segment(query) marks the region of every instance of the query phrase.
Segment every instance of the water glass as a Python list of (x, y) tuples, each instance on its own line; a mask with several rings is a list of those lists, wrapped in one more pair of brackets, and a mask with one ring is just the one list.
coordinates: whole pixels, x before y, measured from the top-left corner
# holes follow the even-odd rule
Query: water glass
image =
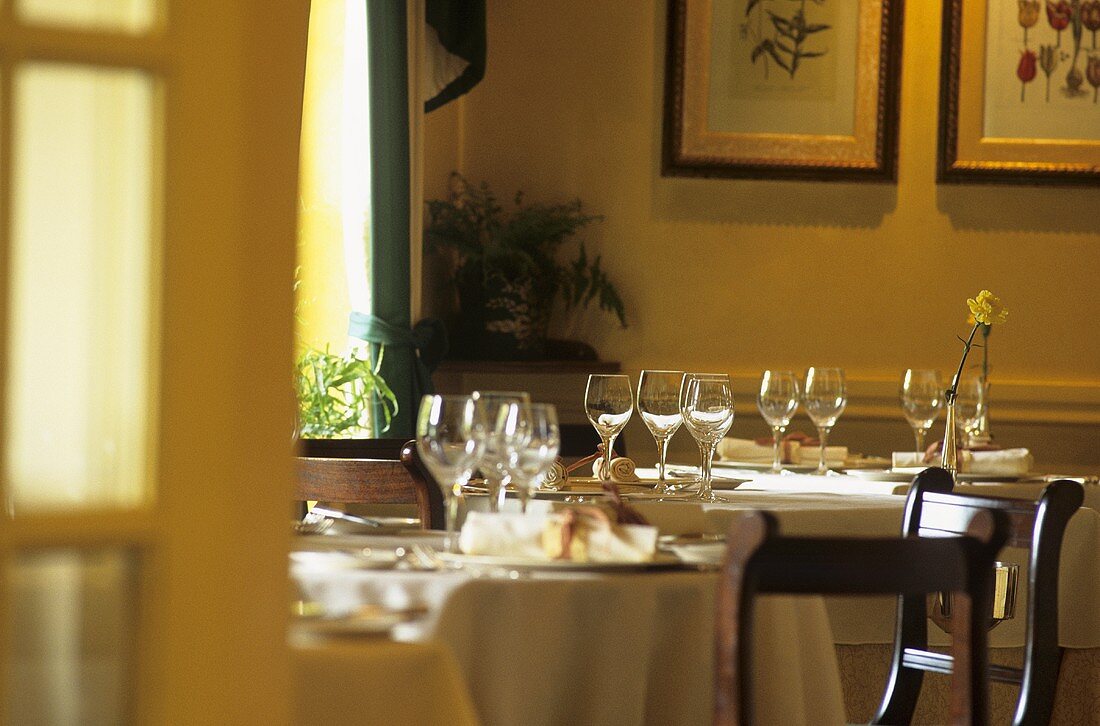
[(771, 428), (773, 433), (773, 461), (771, 473), (782, 473), (782, 438), (797, 408), (800, 396), (799, 382), (793, 372), (787, 371), (766, 370), (763, 374), (757, 399), (757, 406), (762, 416)]
[(807, 413), (817, 429), (820, 442), (820, 453), (818, 466), (814, 473), (820, 475), (827, 475), (829, 471), (826, 461), (827, 438), (835, 423), (846, 407), (847, 399), (845, 378), (843, 370), (838, 368), (829, 368), (811, 367), (807, 373), (803, 399), (803, 403)]
[(985, 404), (984, 390), (980, 378), (973, 376), (966, 376), (961, 379), (958, 385), (955, 403), (955, 413), (957, 425), (966, 435), (963, 439), (969, 446), (972, 435), (978, 428), (984, 412)]
[(442, 490), (446, 502), (445, 519), (445, 547), (448, 552), (458, 552), (458, 538), (455, 531), (459, 505), (464, 487), (478, 464), (484, 449), (486, 427), (481, 411), (471, 396), (427, 395), (421, 401), (416, 424), (416, 446), (421, 459)]
[(589, 376), (585, 396), (585, 410), (587, 416), (599, 435), (603, 444), (603, 464), (599, 472), (601, 481), (610, 481), (612, 451), (615, 439), (627, 424), (633, 411), (633, 400), (629, 376), (623, 375), (614, 375), (594, 374)]
[(500, 408), (494, 429), (502, 448), (504, 468), (515, 488), (520, 502), (521, 511), (525, 513), (531, 494), (540, 487), (558, 455), (560, 448), (560, 431), (555, 407), (548, 404), (534, 404), (518, 402), (505, 404)]
[(919, 369), (907, 369), (901, 382), (900, 399), (905, 417), (914, 432), (915, 440), (915, 450), (919, 460), (925, 454), (925, 435), (932, 426), (944, 404), (944, 388), (940, 372), (935, 370)]
[(728, 375), (687, 373), (683, 378), (680, 395), (680, 408), (685, 426), (696, 441), (700, 449), (701, 457), (699, 492), (696, 499), (709, 502), (720, 501), (712, 492), (712, 464), (714, 455), (720, 441), (730, 429), (734, 419), (734, 403)]
[(637, 399), (638, 410), (644, 423), (655, 439), (658, 453), (658, 479), (657, 488), (663, 493), (672, 493), (666, 477), (666, 460), (668, 443), (683, 422), (679, 404), (680, 389), (684, 373), (679, 371), (643, 370), (639, 380)]
[(485, 449), (479, 466), (488, 492), (490, 512), (498, 512), (502, 508), (509, 480), (502, 460), (503, 454), (496, 432), (492, 427), (496, 421), (501, 407), (507, 403), (531, 403), (530, 396), (527, 392), (507, 391), (474, 391), (472, 397), (481, 409), (483, 419), (490, 428), (487, 433)]

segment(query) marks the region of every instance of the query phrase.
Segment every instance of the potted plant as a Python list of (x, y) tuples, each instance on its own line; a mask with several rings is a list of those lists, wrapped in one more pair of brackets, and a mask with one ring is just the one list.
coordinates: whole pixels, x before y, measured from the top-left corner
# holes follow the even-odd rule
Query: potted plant
[(585, 212), (579, 199), (559, 204), (527, 204), (519, 191), (508, 211), (497, 201), (486, 182), (476, 187), (456, 172), (451, 175), (448, 199), (427, 201), (426, 241), (430, 248), (449, 256), (450, 273), (458, 295), (460, 314), (455, 349), (466, 357), (497, 359), (535, 359), (545, 357), (551, 310), (559, 296), (566, 309), (585, 308), (594, 301), (626, 327), (624, 307), (617, 290), (603, 271), (600, 256), (589, 258), (582, 241), (574, 258), (564, 263), (557, 258), (560, 247), (588, 225), (603, 218)]
[[(327, 347), (324, 351), (308, 347), (297, 359), (295, 376), (298, 407), (298, 438), (345, 438), (368, 437), (386, 431), (397, 408), (396, 396), (379, 373), (382, 356), (381, 352), (373, 365), (364, 346), (344, 354), (331, 353)], [(382, 421), (370, 421), (370, 414), (376, 401), (381, 402)]]

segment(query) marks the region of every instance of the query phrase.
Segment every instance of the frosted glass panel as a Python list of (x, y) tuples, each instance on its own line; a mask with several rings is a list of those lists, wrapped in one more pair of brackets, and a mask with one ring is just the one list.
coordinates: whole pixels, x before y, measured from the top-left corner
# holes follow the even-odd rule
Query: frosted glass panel
[(156, 20), (158, 2), (154, 0), (17, 0), (16, 7), (20, 20), (25, 22), (66, 26), (82, 29), (109, 30), (136, 33), (148, 30)]
[(137, 567), (130, 553), (116, 550), (85, 552), (63, 550), (32, 553), (18, 557), (7, 570), (7, 595), (9, 599), (9, 647), (0, 649), (8, 657), (3, 669), (8, 697), (5, 717), (0, 722), (12, 724), (49, 724), (53, 726), (89, 726), (124, 724), (132, 722), (133, 679), (137, 616)]
[(28, 508), (131, 505), (146, 497), (151, 455), (150, 432), (152, 424), (151, 327), (154, 317), (152, 220), (154, 87), (143, 72), (44, 64), (22, 65), (14, 80), (14, 189), (11, 270), (12, 293), (7, 391), (6, 477), (15, 513)]

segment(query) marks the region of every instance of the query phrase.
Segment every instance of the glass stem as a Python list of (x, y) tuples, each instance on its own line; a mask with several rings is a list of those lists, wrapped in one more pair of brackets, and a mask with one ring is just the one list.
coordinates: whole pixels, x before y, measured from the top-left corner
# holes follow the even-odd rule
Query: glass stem
[(449, 553), (457, 553), (459, 552), (456, 528), (459, 509), (459, 502), (460, 496), (452, 492), (447, 498), (446, 504), (445, 521), (445, 539), (444, 544), (445, 550)]
[(782, 437), (785, 430), (785, 426), (773, 426), (773, 443), (774, 449), (772, 471), (774, 473), (780, 473), (782, 470), (782, 445), (783, 447)]
[(503, 483), (500, 478), (485, 475), (484, 478), (488, 495), (488, 504), (490, 513), (496, 513), (500, 511), (499, 501), (498, 497), (503, 489)]
[(618, 434), (617, 433), (603, 438), (604, 449), (603, 454), (603, 464), (601, 468), (599, 479), (602, 481), (611, 481), (611, 466), (613, 446)]
[(914, 430), (916, 446), (915, 452), (916, 451), (918, 463), (923, 460), (924, 450), (924, 442), (925, 430), (920, 427), (916, 427)]
[(819, 464), (816, 473), (822, 475), (827, 474), (828, 470), (826, 454), (827, 440), (830, 429), (829, 427), (821, 427), (819, 430), (820, 445)]
[(529, 497), (529, 490), (527, 486), (517, 486), (516, 488), (517, 498), (519, 499), (521, 514), (526, 514)]
[(666, 478), (666, 465), (667, 449), (669, 437), (658, 437), (656, 440), (658, 452), (658, 480), (661, 487), (665, 486)]
[(510, 482), (510, 475), (500, 479), (496, 492), (490, 494), (490, 510), (496, 512), (503, 511), (506, 498), (507, 486)]
[(717, 442), (711, 443), (701, 444), (702, 453), (700, 490), (699, 495), (700, 499), (709, 500), (712, 495), (712, 465), (713, 457), (717, 447)]

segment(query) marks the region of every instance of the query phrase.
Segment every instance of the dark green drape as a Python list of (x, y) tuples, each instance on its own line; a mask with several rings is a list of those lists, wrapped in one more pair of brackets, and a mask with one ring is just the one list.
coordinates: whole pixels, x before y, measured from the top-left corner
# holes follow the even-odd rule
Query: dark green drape
[(425, 101), (425, 112), (429, 112), (468, 92), (483, 78), (486, 66), (487, 45), (486, 36), (486, 0), (426, 0), (426, 23), (436, 31), (440, 43), (445, 51), (466, 61), (467, 65), (461, 74), (454, 78), (433, 97)]
[[(410, 187), (406, 3), (393, 0), (367, 0), (368, 38), (371, 186), (370, 255), (371, 310), (352, 312), (348, 334), (371, 343), (372, 352), (377, 357), (380, 345), (385, 347), (381, 373), (397, 397), (398, 411), (386, 433), (376, 429), (375, 436), (412, 437), (420, 396), (432, 392), (430, 373), (425, 363), (441, 357), (433, 333), (441, 328), (430, 323), (411, 328), (410, 287)], [(382, 422), (380, 403), (376, 405), (374, 422)]]

